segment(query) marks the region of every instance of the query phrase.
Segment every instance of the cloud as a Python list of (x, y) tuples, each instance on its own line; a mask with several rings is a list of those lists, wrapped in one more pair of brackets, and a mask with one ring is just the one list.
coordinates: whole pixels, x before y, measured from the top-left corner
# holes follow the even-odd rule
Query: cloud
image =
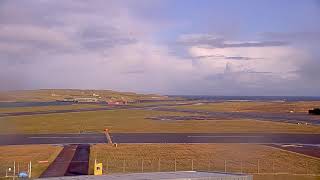
[[(164, 10), (162, 4), (167, 2), (161, 1), (112, 1), (94, 0), (89, 3), (85, 1), (50, 1), (24, 0), (14, 1), (1, 1), (0, 12), (0, 90), (15, 89), (60, 88), (69, 88), (110, 89), (126, 91), (134, 91), (150, 93), (175, 94), (243, 95), (276, 95), (288, 93), (297, 94), (306, 92), (315, 93), (320, 87), (313, 85), (317, 75), (318, 59), (312, 58), (308, 48), (296, 46), (291, 37), (287, 35), (264, 35), (258, 38), (256, 36), (233, 38), (221, 35), (214, 32), (196, 34), (197, 30), (190, 28), (183, 33), (176, 30), (182, 27), (181, 22), (169, 17), (169, 13), (162, 17)], [(176, 42), (174, 45), (161, 41), (164, 37)], [(160, 9), (161, 13), (151, 17), (146, 15)], [(315, 86), (316, 90), (306, 90), (301, 87)], [(311, 39), (315, 34), (309, 35)]]
[(203, 34), (204, 35), (198, 34), (186, 34), (188, 35), (183, 35), (178, 38), (177, 42), (182, 45), (195, 46), (206, 46), (220, 48), (225, 48), (246, 47), (268, 47), (281, 46), (285, 46), (289, 44), (288, 42), (284, 41), (235, 41), (231, 41), (227, 40), (220, 36), (215, 35)]
[(286, 41), (295, 42), (304, 42), (308, 43), (313, 42), (320, 42), (320, 32), (314, 31), (308, 31), (304, 32), (268, 32), (262, 33), (262, 35), (265, 39), (276, 40)]

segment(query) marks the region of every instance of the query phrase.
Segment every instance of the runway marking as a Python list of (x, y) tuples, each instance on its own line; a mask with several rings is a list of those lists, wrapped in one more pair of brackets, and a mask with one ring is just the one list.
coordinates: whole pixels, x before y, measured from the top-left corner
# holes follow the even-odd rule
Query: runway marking
[(37, 139), (70, 139), (68, 138), (72, 139), (76, 139), (75, 138), (79, 139), (88, 138), (102, 138), (102, 136), (90, 136), (88, 137), (28, 137), (26, 138)]
[(220, 136), (216, 135), (218, 136), (186, 136), (189, 138), (260, 138), (265, 136), (240, 136), (242, 135), (238, 136)]

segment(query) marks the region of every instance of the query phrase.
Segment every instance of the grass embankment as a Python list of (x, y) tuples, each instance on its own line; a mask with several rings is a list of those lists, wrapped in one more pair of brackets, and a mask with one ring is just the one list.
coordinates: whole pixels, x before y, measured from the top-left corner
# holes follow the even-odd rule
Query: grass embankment
[[(105, 172), (109, 173), (126, 172), (142, 172), (142, 168), (144, 172), (159, 171), (159, 158), (160, 160), (160, 171), (175, 171), (175, 158), (176, 160), (176, 170), (192, 170), (192, 159), (193, 161), (193, 170), (212, 171), (224, 171), (226, 162), (227, 172), (241, 172), (255, 174), (253, 179), (279, 179), (279, 177), (293, 179), (297, 177), (296, 179), (312, 179), (314, 176), (272, 175), (257, 175), (258, 171), (258, 160), (259, 162), (259, 173), (275, 173), (320, 174), (320, 159), (305, 156), (262, 145), (238, 144), (139, 144), (119, 144), (117, 148), (110, 145), (96, 145), (91, 148), (90, 163), (90, 170), (91, 174), (94, 159), (103, 163)], [(143, 169), (142, 167), (143, 160)]]
[(225, 102), (217, 103), (201, 104), (192, 105), (178, 106), (175, 108), (187, 109), (204, 110), (209, 111), (230, 112), (257, 112), (278, 113), (290, 113), (288, 112), (292, 111), (295, 113), (308, 113), (308, 110), (316, 107), (320, 107), (320, 101), (301, 101), (299, 102)]
[(59, 153), (63, 147), (56, 146), (44, 145), (20, 145), (18, 146), (0, 146), (0, 178), (5, 177), (5, 170), (10, 167), (13, 169), (13, 162), (16, 161), (16, 171), (18, 171), (18, 165), (20, 170), (21, 171), (27, 171), (28, 162), (32, 161), (32, 178), (39, 177), (41, 174), (50, 164), (56, 157)]
[(249, 120), (239, 120), (211, 121), (213, 120), (203, 121), (190, 120), (186, 121), (162, 121), (146, 119), (148, 117), (163, 115), (187, 115), (184, 113), (180, 113), (140, 110), (111, 110), (109, 111), (83, 112), (40, 115), (9, 117), (0, 118), (1, 124), (0, 129), (0, 133), (4, 134), (11, 133), (78, 133), (79, 131), (94, 132), (102, 132), (104, 128), (109, 128), (113, 132), (169, 132), (173, 133), (192, 132), (206, 132), (215, 133), (226, 132), (241, 133), (247, 132), (290, 133), (320, 133), (320, 127), (316, 126), (290, 124), (277, 122), (272, 122)]

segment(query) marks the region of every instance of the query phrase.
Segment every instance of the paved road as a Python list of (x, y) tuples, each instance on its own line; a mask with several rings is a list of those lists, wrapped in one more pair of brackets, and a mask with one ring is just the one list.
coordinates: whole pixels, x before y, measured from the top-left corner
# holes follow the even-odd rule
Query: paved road
[[(252, 143), (265, 144), (269, 143), (310, 144), (320, 144), (320, 134), (277, 134), (255, 133), (110, 133), (113, 143)], [(0, 145), (12, 145), (35, 144), (86, 144), (107, 143), (107, 139), (104, 133), (89, 133), (87, 134), (42, 134), (34, 135), (36, 134), (20, 135), (0, 135)]]
[(105, 143), (108, 141), (103, 133), (89, 133), (87, 134), (30, 134), (8, 135), (0, 135), (0, 145), (15, 145), (34, 144), (90, 144), (101, 143)]

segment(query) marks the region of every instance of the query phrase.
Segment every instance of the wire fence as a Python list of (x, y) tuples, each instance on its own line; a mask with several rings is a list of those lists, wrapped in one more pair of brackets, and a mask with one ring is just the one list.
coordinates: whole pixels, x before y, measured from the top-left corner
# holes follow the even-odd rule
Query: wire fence
[(19, 178), (31, 178), (32, 176), (32, 165), (31, 161), (16, 161), (10, 162), (6, 161), (8, 162), (1, 162), (0, 165), (0, 178), (14, 178), (12, 179)]
[(104, 159), (100, 161), (97, 158), (97, 162), (104, 164), (103, 165), (103, 174), (114, 173), (122, 173), (145, 172), (155, 172), (178, 171), (207, 171), (220, 172), (235, 173), (258, 174), (288, 174), (311, 175), (320, 175), (320, 166), (316, 164), (308, 162), (300, 162), (295, 164), (283, 162), (279, 162), (274, 160), (263, 160), (249, 161), (227, 160), (221, 160), (213, 159), (215, 160), (205, 159), (178, 159), (180, 158), (170, 159), (160, 158), (146, 159)]
[[(282, 174), (303, 175), (320, 176), (320, 164), (316, 161), (304, 161), (302, 160), (297, 163), (288, 162), (273, 160), (240, 160), (208, 159), (171, 158), (130, 158), (126, 159), (110, 158), (97, 158), (97, 162), (103, 164), (103, 174), (118, 173), (152, 172), (188, 171), (200, 171), (219, 172), (234, 173), (257, 174)], [(0, 177), (17, 177), (20, 172), (27, 172), (31, 171), (31, 167), (30, 162), (21, 162), (18, 161), (14, 162), (0, 162)], [(90, 164), (89, 174), (93, 174), (94, 159), (91, 159)], [(31, 166), (35, 167), (40, 165), (34, 162)]]

